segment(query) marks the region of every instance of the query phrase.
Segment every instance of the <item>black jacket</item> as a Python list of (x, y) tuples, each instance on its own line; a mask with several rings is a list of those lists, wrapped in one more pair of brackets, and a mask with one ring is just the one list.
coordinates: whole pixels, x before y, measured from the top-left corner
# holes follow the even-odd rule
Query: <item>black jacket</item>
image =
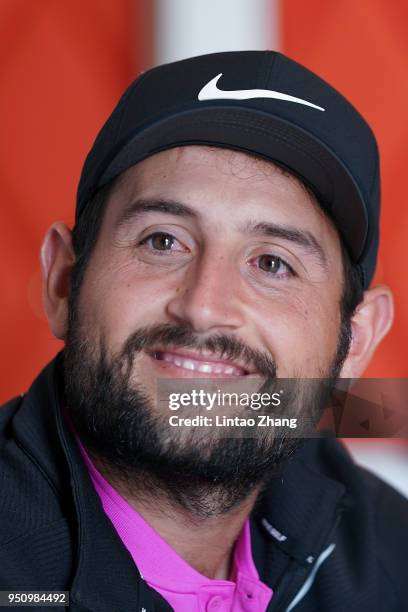
[[(355, 465), (340, 443), (333, 438), (309, 440), (289, 463), (280, 477), (273, 480), (251, 516), (251, 528), (253, 555), (261, 579), (275, 591), (267, 611), (326, 612), (402, 612), (408, 610), (408, 502), (376, 477)], [(106, 515), (94, 490), (75, 441), (61, 419), (58, 397), (58, 357), (40, 375), (27, 394), (12, 400), (0, 410), (0, 590), (70, 590), (70, 611), (120, 612), (124, 611), (147, 612), (172, 610), (162, 597), (145, 583)]]

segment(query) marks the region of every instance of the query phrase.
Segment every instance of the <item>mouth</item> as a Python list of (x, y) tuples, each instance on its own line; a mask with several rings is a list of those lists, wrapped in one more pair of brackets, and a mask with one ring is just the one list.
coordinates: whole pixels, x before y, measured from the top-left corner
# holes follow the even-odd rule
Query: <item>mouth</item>
[(258, 374), (257, 370), (235, 361), (225, 360), (213, 353), (208, 353), (189, 351), (155, 350), (148, 353), (157, 366), (163, 370), (180, 377), (221, 378), (232, 378)]

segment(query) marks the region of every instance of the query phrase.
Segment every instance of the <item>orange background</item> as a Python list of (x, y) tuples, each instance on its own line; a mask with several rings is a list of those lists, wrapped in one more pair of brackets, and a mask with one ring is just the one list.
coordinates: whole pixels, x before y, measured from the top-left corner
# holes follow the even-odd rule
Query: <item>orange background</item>
[[(152, 64), (152, 2), (104, 0), (72, 0), (68, 3), (39, 0), (35, 2), (3, 0), (0, 7), (0, 51), (2, 62), (0, 169), (1, 216), (0, 231), (0, 275), (2, 286), (0, 294), (0, 402), (26, 389), (38, 372), (61, 346), (51, 335), (42, 311), (38, 254), (42, 238), (48, 226), (55, 220), (73, 221), (75, 191), (84, 158), (98, 130), (128, 83), (140, 70)], [(396, 299), (396, 320), (394, 328), (377, 353), (367, 373), (371, 376), (407, 376), (408, 297), (405, 244), (408, 226), (408, 207), (405, 203), (408, 131), (408, 83), (407, 79), (408, 5), (404, 0), (338, 0), (331, 2), (324, 0), (283, 0), (281, 4), (282, 50), (325, 77), (355, 103), (371, 124), (379, 139), (383, 172), (383, 208), (381, 253), (376, 279), (392, 286)]]

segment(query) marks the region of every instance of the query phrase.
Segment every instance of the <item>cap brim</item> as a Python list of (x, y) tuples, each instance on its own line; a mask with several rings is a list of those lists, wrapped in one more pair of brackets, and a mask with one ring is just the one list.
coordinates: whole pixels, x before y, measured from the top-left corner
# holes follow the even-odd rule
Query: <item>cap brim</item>
[(284, 166), (295, 174), (311, 188), (334, 221), (348, 248), (353, 261), (357, 263), (363, 251), (368, 229), (367, 215), (362, 195), (355, 181), (343, 163), (330, 148), (314, 136), (298, 126), (275, 116), (258, 111), (240, 108), (213, 105), (178, 113), (156, 122), (128, 139), (127, 143), (119, 143), (119, 151), (103, 172), (98, 182), (99, 187), (111, 180), (136, 163), (157, 152), (178, 146), (189, 145), (209, 145), (238, 150), (258, 155)]

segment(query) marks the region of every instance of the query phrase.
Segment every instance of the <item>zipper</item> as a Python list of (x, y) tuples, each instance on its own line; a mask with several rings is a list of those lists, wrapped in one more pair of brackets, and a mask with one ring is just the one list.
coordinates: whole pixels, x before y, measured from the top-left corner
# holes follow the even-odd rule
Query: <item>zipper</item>
[(312, 586), (316, 575), (320, 567), (332, 553), (336, 547), (335, 543), (332, 543), (321, 553), (313, 566), (311, 571), (309, 575), (299, 591), (286, 609), (286, 612), (290, 612), (306, 595)]
[[(274, 594), (266, 612), (289, 612), (294, 609), (297, 605), (309, 591), (313, 584), (315, 575), (322, 564), (334, 551), (335, 545), (332, 539), (335, 532), (341, 519), (343, 511), (346, 506), (341, 506), (338, 511), (334, 524), (329, 533), (322, 547), (323, 549), (312, 566), (308, 568), (299, 568), (299, 562), (293, 559), (288, 569), (279, 586), (279, 593)], [(293, 577), (293, 566), (296, 566), (298, 570), (303, 569), (302, 576)], [(295, 601), (298, 596), (307, 584), (309, 579), (312, 579), (310, 584), (298, 601)], [(328, 554), (322, 558), (325, 553), (329, 553)], [(317, 562), (319, 564), (316, 569)]]

